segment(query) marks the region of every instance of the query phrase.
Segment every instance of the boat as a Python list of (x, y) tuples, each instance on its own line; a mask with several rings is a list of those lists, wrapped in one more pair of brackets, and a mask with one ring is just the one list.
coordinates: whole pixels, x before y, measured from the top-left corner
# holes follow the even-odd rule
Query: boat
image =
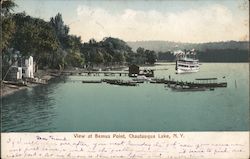
[(138, 83), (145, 83), (143, 82), (151, 81), (151, 79), (143, 75), (144, 76), (136, 76), (138, 77), (131, 79), (134, 81)]
[(137, 82), (131, 81), (120, 81), (115, 85), (126, 86), (137, 86), (138, 85)]
[(197, 82), (189, 84), (192, 86), (203, 87), (213, 88), (218, 87), (227, 87), (227, 82), (217, 82), (218, 79), (216, 78), (199, 78), (195, 79)]
[(100, 80), (83, 80), (82, 83), (102, 83), (102, 81)]
[(141, 82), (135, 81), (126, 81), (118, 79), (103, 79), (102, 81), (112, 85), (128, 86), (136, 86)]
[(216, 78), (197, 78), (195, 82), (191, 82), (185, 81), (187, 82), (179, 81), (169, 81), (164, 84), (167, 84), (167, 87), (171, 88), (172, 90), (179, 91), (198, 91), (211, 90), (211, 91), (215, 90), (215, 88), (223, 87), (227, 87), (227, 82), (217, 82), (218, 79)]
[(154, 77), (154, 70), (150, 69), (143, 69), (145, 70), (140, 70), (138, 75), (141, 76), (150, 77)]
[(186, 73), (191, 73), (198, 72), (199, 70), (199, 60), (195, 58), (195, 54), (194, 49), (188, 52), (185, 51), (184, 53), (182, 52), (178, 54), (177, 53), (176, 68), (176, 72), (177, 74)]
[(121, 80), (117, 79), (103, 79), (100, 81), (105, 82), (109, 84), (115, 84), (119, 82)]
[(159, 84), (164, 84), (168, 81), (163, 78), (155, 78), (151, 80), (150, 83)]
[(184, 86), (176, 85), (172, 87), (169, 87), (174, 91), (182, 92), (193, 91), (206, 91), (207, 89), (203, 87), (196, 87)]

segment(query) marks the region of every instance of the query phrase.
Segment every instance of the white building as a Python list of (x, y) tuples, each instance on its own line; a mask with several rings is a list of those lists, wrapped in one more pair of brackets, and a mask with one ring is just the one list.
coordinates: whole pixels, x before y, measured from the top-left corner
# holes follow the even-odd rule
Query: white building
[(22, 79), (22, 67), (17, 67), (17, 79)]
[[(34, 74), (35, 66), (33, 61), (33, 57), (31, 55), (29, 58), (24, 60), (23, 62), (21, 59), (21, 63), (17, 61), (19, 60), (14, 59), (16, 60), (12, 67), (10, 68), (9, 77), (8, 75), (9, 80), (19, 80), (23, 78), (34, 78)], [(13, 58), (17, 58), (16, 56)]]
[(10, 80), (14, 80), (13, 81), (22, 79), (22, 67), (12, 66), (10, 69), (9, 74), (7, 78)]
[(34, 74), (34, 68), (33, 57), (31, 56), (27, 59), (25, 59), (25, 66), (23, 68), (24, 72), (22, 73), (24, 73), (24, 77), (29, 78), (34, 78), (33, 72)]

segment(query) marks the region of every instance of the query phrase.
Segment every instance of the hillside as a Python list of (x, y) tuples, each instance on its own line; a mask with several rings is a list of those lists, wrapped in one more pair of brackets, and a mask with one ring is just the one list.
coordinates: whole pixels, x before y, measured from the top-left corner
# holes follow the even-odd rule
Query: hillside
[(134, 42), (127, 42), (127, 43), (135, 52), (138, 47), (142, 47), (146, 49), (153, 50), (157, 52), (161, 51), (161, 52), (177, 50), (192, 49), (194, 49), (193, 48), (197, 50), (204, 51), (208, 49), (214, 49), (218, 50), (223, 49), (234, 49), (245, 50), (249, 50), (249, 41), (235, 41), (219, 42), (199, 43), (182, 43), (178, 42), (162, 41), (136, 41)]

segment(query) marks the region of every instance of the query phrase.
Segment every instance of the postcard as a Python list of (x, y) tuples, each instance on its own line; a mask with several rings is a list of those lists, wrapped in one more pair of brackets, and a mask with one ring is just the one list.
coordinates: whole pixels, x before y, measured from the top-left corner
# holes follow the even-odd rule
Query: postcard
[(162, 0), (158, 1), (140, 0), (126, 0), (122, 1), (106, 0), (78, 0), (74, 1), (64, 0), (47, 0), (43, 1), (33, 0), (1, 0), (1, 56), (1, 158), (7, 159), (82, 158), (183, 158), (249, 158), (249, 21), (249, 1), (245, 0), (199, 1), (190, 0), (186, 1)]

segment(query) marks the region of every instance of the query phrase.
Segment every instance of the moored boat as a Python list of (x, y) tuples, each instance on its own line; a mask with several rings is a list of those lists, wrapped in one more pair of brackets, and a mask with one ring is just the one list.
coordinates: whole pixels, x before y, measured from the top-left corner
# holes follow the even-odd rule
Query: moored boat
[(176, 72), (177, 74), (184, 73), (191, 73), (198, 72), (199, 70), (199, 60), (195, 58), (195, 54), (194, 49), (188, 52), (184, 51), (186, 52), (182, 52), (178, 54), (177, 53), (176, 68)]
[(148, 81), (152, 81), (150, 80), (152, 79), (147, 77), (143, 75), (141, 76), (137, 76), (137, 77), (132, 79), (132, 80), (137, 82), (138, 83), (143, 83)]
[(181, 91), (199, 91), (210, 90), (214, 90), (214, 88), (225, 87), (227, 87), (227, 82), (217, 82), (217, 78), (199, 78), (194, 80), (197, 80), (194, 82), (173, 81), (169, 81), (165, 83), (167, 87), (171, 88), (172, 90)]
[(204, 91), (208, 90), (204, 87), (194, 87), (184, 86), (176, 85), (170, 88), (174, 91), (177, 91), (184, 92), (189, 91)]
[(82, 83), (102, 83), (102, 81), (100, 80), (83, 80)]
[(113, 85), (128, 86), (136, 86), (141, 82), (133, 81), (127, 81), (116, 79), (105, 79), (101, 80), (109, 84)]

